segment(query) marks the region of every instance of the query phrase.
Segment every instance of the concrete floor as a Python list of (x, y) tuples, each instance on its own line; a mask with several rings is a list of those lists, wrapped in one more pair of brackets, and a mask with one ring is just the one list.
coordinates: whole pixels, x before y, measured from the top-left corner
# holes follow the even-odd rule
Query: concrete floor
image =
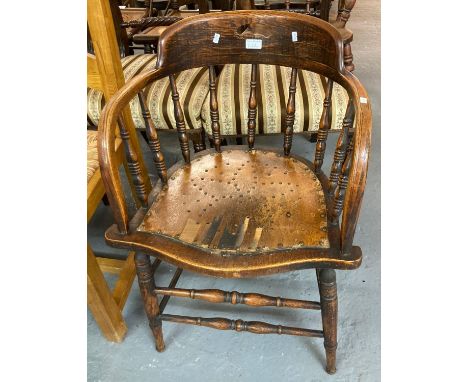
[[(298, 337), (215, 331), (207, 328), (169, 323), (163, 325), (167, 351), (157, 354), (135, 281), (123, 313), (128, 326), (128, 332), (123, 344), (108, 343), (102, 336), (92, 316), (88, 310), (88, 381), (220, 381), (363, 381), (374, 382), (380, 380), (380, 2), (376, 0), (358, 0), (348, 25), (354, 33), (353, 49), (357, 76), (368, 90), (374, 113), (373, 142), (366, 192), (354, 243), (361, 246), (364, 254), (363, 264), (357, 271), (337, 271), (339, 306), (337, 373), (330, 377), (324, 370), (324, 357), (323, 340)], [(256, 279), (222, 280), (201, 277), (189, 272), (184, 272), (177, 286), (258, 292), (276, 296), (319, 300), (314, 270), (307, 270)], [(319, 329), (321, 325), (320, 312), (264, 308), (250, 309), (244, 306), (217, 305), (182, 299), (172, 298), (167, 307), (167, 313), (212, 317), (222, 316), (234, 319), (258, 320), (281, 324)], [(116, 256), (123, 254), (106, 246), (102, 238), (104, 230), (113, 222), (107, 207), (101, 206), (88, 226), (89, 240), (96, 252)], [(178, 160), (179, 150), (175, 135), (162, 134), (162, 142), (168, 161)], [(307, 158), (312, 158), (314, 146), (301, 136), (295, 136), (292, 151)], [(167, 285), (176, 268), (163, 264), (155, 274), (159, 285)], [(282, 146), (281, 137), (258, 137), (256, 146)], [(327, 154), (326, 166), (330, 164), (331, 150)], [(108, 276), (110, 285), (115, 281), (113, 276)]]

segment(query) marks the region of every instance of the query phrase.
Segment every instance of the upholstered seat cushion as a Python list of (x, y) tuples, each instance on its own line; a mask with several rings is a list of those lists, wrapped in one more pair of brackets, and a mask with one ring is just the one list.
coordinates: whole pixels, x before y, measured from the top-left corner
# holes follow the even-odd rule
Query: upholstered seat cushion
[[(200, 115), (202, 105), (209, 91), (208, 78), (208, 68), (196, 68), (179, 73), (175, 76), (177, 87), (180, 97), (180, 102), (185, 114), (186, 124), (187, 128), (201, 128)], [(155, 125), (159, 129), (175, 129), (174, 111), (169, 82), (169, 78), (167, 77), (148, 85), (143, 91), (146, 96), (150, 112)], [(153, 54), (143, 54), (141, 55), (127, 56), (122, 59), (122, 64), (125, 80), (126, 82), (140, 73), (154, 68), (156, 64), (157, 56)], [(97, 126), (102, 109), (104, 105), (104, 100), (102, 92), (98, 90), (88, 88), (87, 97), (87, 110), (88, 122), (92, 125)], [(141, 129), (145, 128), (144, 122), (137, 96), (130, 103), (130, 107), (133, 119), (137, 128)]]
[(88, 130), (87, 133), (87, 181), (89, 181), (99, 167), (98, 155), (97, 146), (97, 131), (92, 131)]
[[(250, 92), (251, 64), (232, 64), (224, 66), (220, 75), (217, 90), (221, 135), (234, 135), (247, 134), (248, 108), (248, 100)], [(257, 123), (257, 133), (266, 134), (283, 132), (285, 128), (286, 105), (288, 97), (291, 68), (268, 65), (259, 65), (259, 72), (257, 76), (257, 98), (258, 102)], [(296, 110), (294, 126), (294, 132), (311, 131), (318, 131), (323, 105), (325, 80), (318, 74), (306, 71), (298, 70), (296, 98)], [(343, 119), (346, 109), (348, 98), (346, 90), (336, 83), (333, 90), (332, 105), (332, 130), (341, 129)], [(201, 115), (204, 128), (211, 136), (211, 122), (208, 95), (203, 105)]]

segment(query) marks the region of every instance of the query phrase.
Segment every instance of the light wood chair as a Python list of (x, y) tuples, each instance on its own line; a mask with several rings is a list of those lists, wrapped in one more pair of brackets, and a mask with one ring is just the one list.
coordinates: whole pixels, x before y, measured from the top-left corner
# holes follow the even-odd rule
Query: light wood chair
[[(126, 260), (116, 260), (96, 257), (88, 242), (87, 251), (87, 269), (88, 305), (94, 317), (104, 336), (111, 341), (118, 342), (122, 341), (127, 329), (122, 313), (127, 297), (135, 277), (134, 252), (130, 252)], [(89, 31), (92, 37), (94, 51), (96, 55), (88, 54), (87, 59), (87, 86), (101, 90), (104, 94), (105, 99), (110, 99), (115, 92), (124, 84), (124, 79), (120, 59), (119, 49), (116, 38), (112, 15), (108, 0), (88, 0), (88, 23)], [(88, 131), (88, 167), (87, 194), (87, 221), (89, 222), (105, 194), (103, 176), (98, 165), (97, 142), (97, 131)], [(117, 138), (115, 144), (118, 166), (124, 165), (128, 173), (125, 156), (121, 139)], [(119, 278), (113, 291), (110, 290), (102, 272), (109, 272), (118, 274)], [(123, 114), (123, 121), (129, 126), (134, 126), (128, 109)], [(142, 179), (143, 183), (150, 184), (146, 170), (144, 166), (139, 170), (143, 173)], [(134, 146), (138, 147), (137, 135), (133, 132), (129, 138)]]
[[(106, 241), (111, 246), (136, 251), (135, 259), (141, 295), (158, 351), (163, 351), (165, 347), (162, 331), (162, 321), (190, 324), (224, 330), (246, 331), (258, 334), (277, 334), (324, 338), (327, 373), (334, 373), (336, 369), (337, 325), (337, 290), (335, 270), (353, 270), (361, 265), (362, 251), (353, 241), (366, 181), (372, 122), (370, 103), (366, 91), (356, 77), (343, 67), (343, 41), (338, 31), (327, 22), (305, 15), (264, 10), (215, 13), (195, 16), (176, 23), (162, 33), (157, 67), (132, 79), (105, 106), (99, 124), (99, 158), (106, 190), (116, 223), (105, 232)], [(233, 291), (185, 289), (176, 288), (177, 280), (184, 269), (205, 275), (226, 278), (252, 277), (302, 269), (316, 269), (320, 301), (309, 301)], [(174, 315), (163, 312), (170, 296), (203, 300), (211, 302), (321, 310), (323, 330), (290, 327), (262, 322)], [(251, 64), (248, 105), (248, 146), (221, 147), (220, 120), (216, 88), (215, 65)], [(147, 133), (158, 180), (150, 188), (142, 185), (142, 172), (136, 171), (132, 176), (142, 207), (134, 214), (130, 214), (123, 192), (115, 149), (115, 129), (117, 125), (132, 162), (128, 164), (137, 169), (142, 165), (137, 158), (139, 150), (127, 138), (130, 134), (122, 120), (122, 113), (134, 96), (138, 96), (145, 115)], [(257, 129), (257, 72), (260, 64), (290, 67), (286, 114), (283, 124), (284, 138), (283, 149), (255, 149), (255, 133)], [(189, 68), (207, 66), (209, 71), (210, 111), (215, 148), (198, 153), (191, 157), (175, 74)], [(328, 79), (315, 153), (311, 161), (291, 153), (296, 106), (295, 99), (299, 70), (316, 72)], [(143, 89), (150, 83), (167, 76), (170, 81), (176, 123), (183, 160), (167, 169), (156, 130), (147, 110)], [(349, 101), (334, 155), (329, 178), (322, 169), (329, 131), (332, 121), (331, 102), (334, 81), (348, 92)], [(179, 268), (168, 288), (156, 285), (149, 256), (171, 263)], [(287, 38), (297, 31), (297, 41)]]

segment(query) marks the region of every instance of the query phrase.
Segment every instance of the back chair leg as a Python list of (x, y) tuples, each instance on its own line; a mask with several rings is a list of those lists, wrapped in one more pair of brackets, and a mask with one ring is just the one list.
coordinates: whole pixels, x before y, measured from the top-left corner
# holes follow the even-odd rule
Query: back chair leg
[(333, 375), (336, 371), (336, 359), (337, 337), (337, 312), (338, 308), (337, 299), (337, 291), (335, 270), (331, 269), (322, 269), (317, 272), (317, 276), (320, 294), (321, 309), (324, 338), (324, 345), (326, 353), (326, 372)]
[(162, 331), (162, 322), (159, 316), (160, 312), (157, 295), (153, 293), (155, 286), (149, 255), (138, 253), (135, 256), (136, 271), (137, 273), (140, 290), (141, 295), (144, 303), (144, 307), (149, 321), (149, 325), (154, 335), (157, 351), (160, 352), (164, 351), (165, 347)]

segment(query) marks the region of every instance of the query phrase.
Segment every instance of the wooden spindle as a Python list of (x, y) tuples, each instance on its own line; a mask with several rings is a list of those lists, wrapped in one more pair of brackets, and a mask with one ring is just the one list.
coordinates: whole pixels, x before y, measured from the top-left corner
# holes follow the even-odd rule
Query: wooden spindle
[(290, 0), (285, 0), (285, 6), (287, 11), (291, 10), (290, 9)]
[(338, 182), (338, 186), (336, 189), (333, 202), (332, 213), (332, 223), (337, 224), (342, 211), (347, 187), (348, 183), (349, 174), (351, 167), (353, 151), (353, 143), (354, 139), (352, 138), (347, 150), (346, 157), (343, 165), (341, 171)]
[(190, 289), (172, 288), (170, 285), (168, 288), (160, 287), (155, 288), (154, 293), (169, 296), (188, 298), (207, 301), (213, 303), (221, 303), (242, 304), (252, 306), (263, 306), (284, 307), (302, 309), (320, 310), (320, 303), (313, 301), (291, 299), (276, 297), (255, 293), (240, 293), (236, 291), (229, 292), (217, 289), (206, 289), (200, 290)]
[(155, 165), (157, 173), (160, 178), (165, 185), (167, 182), (167, 171), (163, 154), (161, 150), (161, 146), (159, 138), (148, 108), (146, 98), (142, 92), (140, 91), (138, 95), (139, 100), (143, 116), (145, 123), (145, 128), (148, 139), (149, 146), (152, 152), (153, 156), (153, 161)]
[(354, 7), (356, 0), (340, 0), (338, 7), (338, 11), (336, 20), (337, 22), (337, 27), (342, 28), (344, 28), (349, 19), (351, 12)]
[[(175, 287), (183, 271), (183, 269), (181, 268), (177, 268), (176, 272), (174, 274), (168, 287), (168, 289), (171, 289)], [(168, 302), (171, 296), (172, 295), (164, 295), (163, 299), (161, 300), (160, 307), (160, 311), (161, 315), (163, 313)], [(156, 286), (155, 289), (157, 288)], [(154, 294), (154, 289), (153, 292)]]
[(253, 149), (254, 145), (256, 125), (257, 107), (256, 90), (256, 86), (258, 66), (257, 64), (252, 64), (251, 73), (250, 90), (250, 94), (248, 106), (248, 141), (249, 149)]
[(334, 159), (331, 170), (330, 176), (328, 182), (328, 193), (333, 194), (337, 186), (343, 163), (345, 159), (347, 150), (349, 143), (349, 131), (353, 126), (355, 111), (353, 102), (349, 99), (346, 111), (341, 132), (337, 142), (336, 149), (334, 155)]
[(306, 0), (306, 12), (309, 16), (311, 12), (311, 0)]
[(284, 155), (289, 156), (292, 145), (293, 133), (293, 129), (295, 114), (295, 94), (296, 90), (297, 70), (296, 68), (292, 68), (291, 75), (289, 90), (289, 96), (287, 105), (286, 109), (285, 126), (286, 124), (284, 139)]
[(123, 120), (120, 115), (118, 119), (118, 124), (120, 135), (124, 144), (126, 151), (126, 155), (127, 165), (130, 172), (137, 196), (142, 206), (147, 206), (148, 193), (146, 189), (144, 180), (137, 154), (129, 138), (129, 134), (125, 127)]
[(314, 170), (316, 171), (320, 170), (323, 163), (326, 147), (326, 143), (328, 135), (329, 130), (331, 125), (332, 113), (331, 100), (333, 89), (333, 82), (329, 79), (327, 83), (323, 105), (323, 109), (319, 125), (319, 128), (317, 136), (314, 165)]
[(184, 115), (179, 99), (179, 93), (178, 93), (175, 80), (174, 75), (169, 75), (171, 89), (173, 102), (174, 106), (174, 115), (179, 138), (180, 147), (181, 147), (182, 154), (186, 163), (190, 163), (190, 158), (189, 141), (186, 132), (185, 122)]
[(208, 318), (184, 316), (164, 314), (159, 316), (162, 321), (181, 323), (202, 326), (220, 330), (234, 330), (238, 332), (244, 331), (256, 334), (277, 334), (303, 336), (321, 338), (323, 338), (323, 331), (275, 325), (263, 322), (255, 321), (232, 320), (224, 318)]
[(144, 304), (144, 308), (146, 312), (151, 330), (152, 330), (155, 341), (157, 351), (162, 352), (165, 347), (162, 331), (162, 324), (157, 296), (151, 293), (154, 288), (154, 281), (151, 263), (149, 256), (141, 253), (136, 253), (135, 260), (136, 271), (141, 294)]
[(209, 79), (210, 101), (210, 107), (211, 125), (213, 137), (214, 145), (217, 152), (221, 152), (221, 141), (219, 119), (219, 114), (217, 96), (215, 66), (209, 66)]

